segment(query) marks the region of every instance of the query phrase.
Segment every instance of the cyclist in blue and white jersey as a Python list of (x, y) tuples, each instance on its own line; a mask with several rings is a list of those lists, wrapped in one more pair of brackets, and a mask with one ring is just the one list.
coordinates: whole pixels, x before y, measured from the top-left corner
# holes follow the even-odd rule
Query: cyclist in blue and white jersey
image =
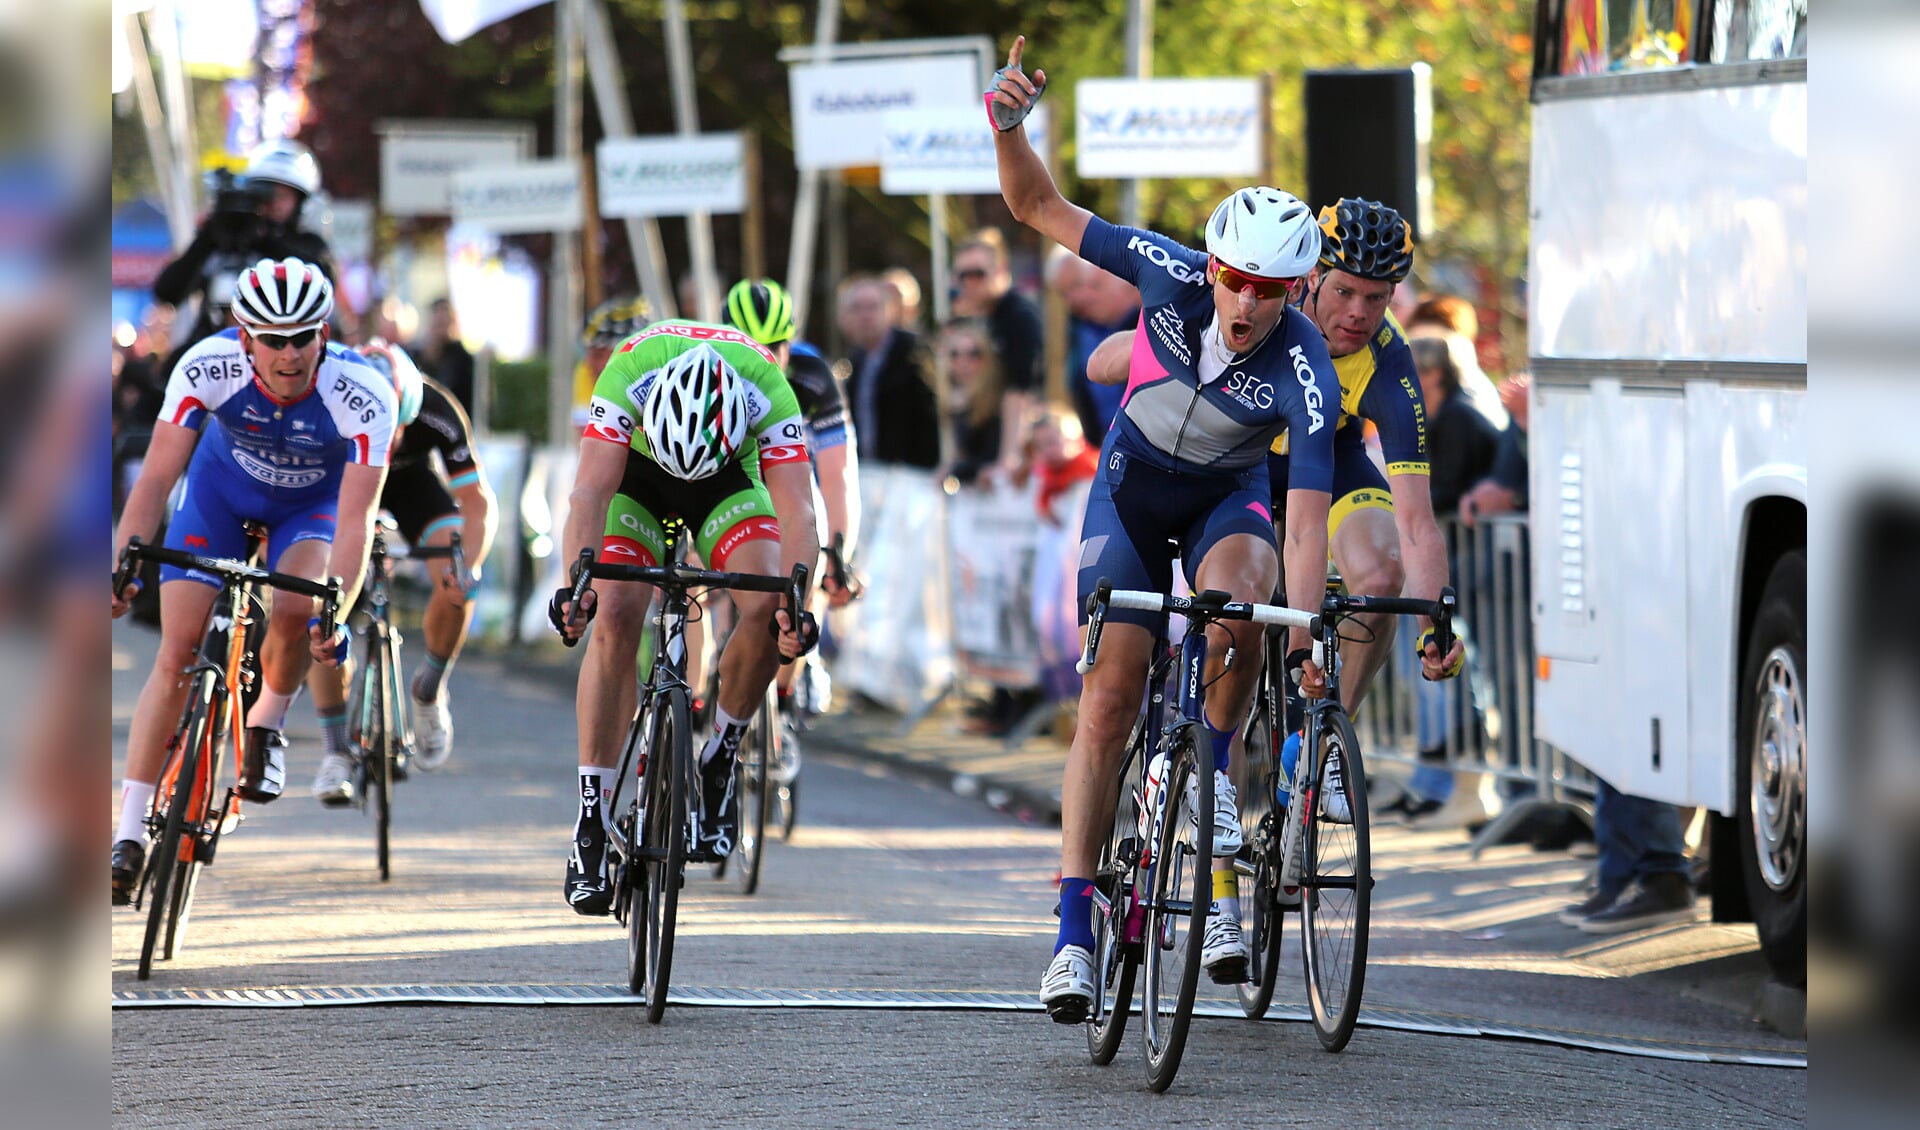
[[(268, 567), (317, 582), (334, 575), (343, 578), (342, 607), (350, 607), (363, 578), (372, 519), (383, 484), (396, 413), (393, 383), (362, 357), (327, 340), (333, 288), (316, 266), (292, 258), (261, 261), (240, 275), (232, 308), (238, 327), (203, 339), (187, 352), (172, 372), (145, 462), (124, 509), (114, 542), (115, 560), (133, 535), (151, 539), (173, 487), (183, 472), (187, 481), (168, 528), (165, 546), (212, 556), (244, 558), (248, 520), (266, 526)], [(120, 818), (112, 855), (112, 893), (115, 904), (129, 902), (145, 864), (145, 816), (187, 688), (181, 673), (189, 667), (220, 586), (213, 576), (166, 566), (160, 571), (161, 644), (131, 721)], [(284, 785), (284, 715), (312, 660), (338, 664), (348, 645), (344, 625), (330, 639), (320, 635), (314, 602), (277, 593), (260, 655), (263, 687), (246, 720), (247, 746), (239, 789), (243, 798), (264, 802), (278, 796)], [(123, 616), (137, 590), (138, 581), (113, 596), (112, 614)]]
[[(1265, 186), (1239, 189), (1221, 202), (1207, 222), (1205, 254), (1155, 232), (1114, 226), (1062, 198), (1020, 125), (1045, 85), (1045, 72), (1023, 73), (1021, 38), (986, 92), (1003, 194), (1015, 218), (1138, 288), (1143, 305), (1124, 398), (1105, 441), (1083, 528), (1078, 588), (1083, 601), (1103, 575), (1120, 588), (1166, 591), (1171, 582), (1172, 539), (1194, 589), (1220, 589), (1246, 602), (1270, 599), (1280, 568), (1269, 508), (1266, 450), (1283, 428), (1293, 436), (1284, 558), (1295, 576), (1320, 570), (1325, 559), (1339, 385), (1319, 329), (1287, 301), (1319, 258), (1320, 232), (1309, 209), (1293, 196)], [(1063, 831), (1060, 933), (1040, 994), (1054, 1021), (1077, 1024), (1087, 1016), (1094, 994), (1091, 878), (1114, 811), (1117, 762), (1141, 701), (1155, 627), (1154, 617), (1115, 609), (1108, 619), (1099, 662), (1086, 678), (1062, 789)], [(1242, 658), (1222, 675), (1225, 641), (1211, 649), (1206, 718), (1215, 764), (1214, 850), (1230, 858), (1241, 843), (1237, 797), (1226, 766), (1238, 723), (1245, 718), (1260, 671), (1259, 625), (1216, 626)], [(1218, 900), (1209, 919), (1202, 955), (1216, 979), (1237, 978), (1246, 966), (1228, 860), (1216, 859)], [(1305, 692), (1324, 696), (1325, 676), (1303, 660)], [(1306, 610), (1321, 594), (1303, 589), (1291, 601)], [(1304, 629), (1293, 631), (1292, 652), (1304, 652), (1310, 642)]]

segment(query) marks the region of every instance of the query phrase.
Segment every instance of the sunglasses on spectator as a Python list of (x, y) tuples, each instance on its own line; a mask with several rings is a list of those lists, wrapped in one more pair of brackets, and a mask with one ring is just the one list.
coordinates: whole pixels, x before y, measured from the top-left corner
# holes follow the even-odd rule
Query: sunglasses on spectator
[(302, 349), (311, 343), (319, 333), (318, 328), (311, 328), (291, 334), (264, 333), (258, 332), (250, 334), (254, 340), (269, 350)]
[(1251, 288), (1256, 299), (1264, 300), (1284, 297), (1290, 293), (1298, 279), (1280, 279), (1253, 275), (1219, 262), (1217, 258), (1212, 260), (1217, 272), (1217, 278), (1235, 293)]
[(989, 273), (985, 268), (970, 267), (958, 270), (954, 273), (956, 278), (963, 281), (972, 281), (986, 278)]
[(969, 359), (979, 359), (983, 356), (983, 352), (979, 347), (957, 348), (948, 349), (948, 356), (950, 360)]

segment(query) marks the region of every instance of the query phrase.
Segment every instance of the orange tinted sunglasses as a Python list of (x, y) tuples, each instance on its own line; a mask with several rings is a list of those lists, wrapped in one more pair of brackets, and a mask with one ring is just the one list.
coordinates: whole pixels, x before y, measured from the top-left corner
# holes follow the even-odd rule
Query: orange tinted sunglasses
[(1269, 278), (1246, 273), (1210, 257), (1211, 262), (1217, 272), (1217, 278), (1236, 293), (1251, 288), (1256, 299), (1264, 300), (1284, 297), (1289, 294), (1298, 280)]

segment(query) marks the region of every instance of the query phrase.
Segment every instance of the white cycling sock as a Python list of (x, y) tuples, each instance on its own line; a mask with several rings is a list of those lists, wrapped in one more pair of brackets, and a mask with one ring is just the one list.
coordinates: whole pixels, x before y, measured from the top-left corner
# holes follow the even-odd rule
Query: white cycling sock
[(736, 718), (729, 714), (715, 702), (714, 707), (715, 731), (702, 751), (700, 764), (705, 767), (719, 752), (723, 742), (731, 749), (737, 749), (738, 743), (748, 724), (746, 720)]
[(157, 783), (126, 780), (123, 784), (123, 793), (116, 840), (132, 840), (144, 842), (146, 835), (145, 819), (151, 802), (157, 791)]
[(283, 694), (276, 691), (262, 679), (260, 696), (248, 714), (246, 723), (248, 727), (259, 727), (277, 731), (284, 729), (286, 713), (296, 691)]
[[(603, 827), (607, 825), (607, 807), (608, 785), (618, 770), (614, 768), (589, 765), (583, 765), (579, 767), (582, 802), (580, 817), (584, 818), (586, 811), (587, 784), (590, 778), (593, 783), (592, 795), (596, 800), (593, 806), (601, 820)], [(581, 820), (576, 820), (576, 831)]]

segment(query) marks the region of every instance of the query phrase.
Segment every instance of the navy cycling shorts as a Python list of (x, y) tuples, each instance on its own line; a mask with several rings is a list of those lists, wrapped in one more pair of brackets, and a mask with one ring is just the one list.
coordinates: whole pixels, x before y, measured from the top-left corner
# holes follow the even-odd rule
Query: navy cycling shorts
[[(202, 555), (244, 560), (247, 548), (244, 522), (257, 520), (268, 529), (267, 568), (277, 570), (285, 550), (297, 542), (316, 539), (331, 543), (335, 535), (338, 498), (336, 492), (296, 501), (273, 501), (213, 474), (188, 478), (168, 527), (164, 546)], [(223, 581), (213, 574), (163, 564), (159, 575), (162, 583), (186, 578), (219, 588)]]
[[(1117, 588), (1166, 593), (1171, 590), (1173, 557), (1179, 556), (1190, 587), (1204, 555), (1219, 541), (1234, 534), (1251, 534), (1276, 548), (1264, 465), (1229, 474), (1204, 476), (1163, 471), (1109, 447), (1093, 483), (1086, 508), (1078, 576), (1080, 624), (1087, 623), (1086, 599), (1104, 576)], [(1166, 615), (1114, 608), (1107, 620), (1161, 630)]]

